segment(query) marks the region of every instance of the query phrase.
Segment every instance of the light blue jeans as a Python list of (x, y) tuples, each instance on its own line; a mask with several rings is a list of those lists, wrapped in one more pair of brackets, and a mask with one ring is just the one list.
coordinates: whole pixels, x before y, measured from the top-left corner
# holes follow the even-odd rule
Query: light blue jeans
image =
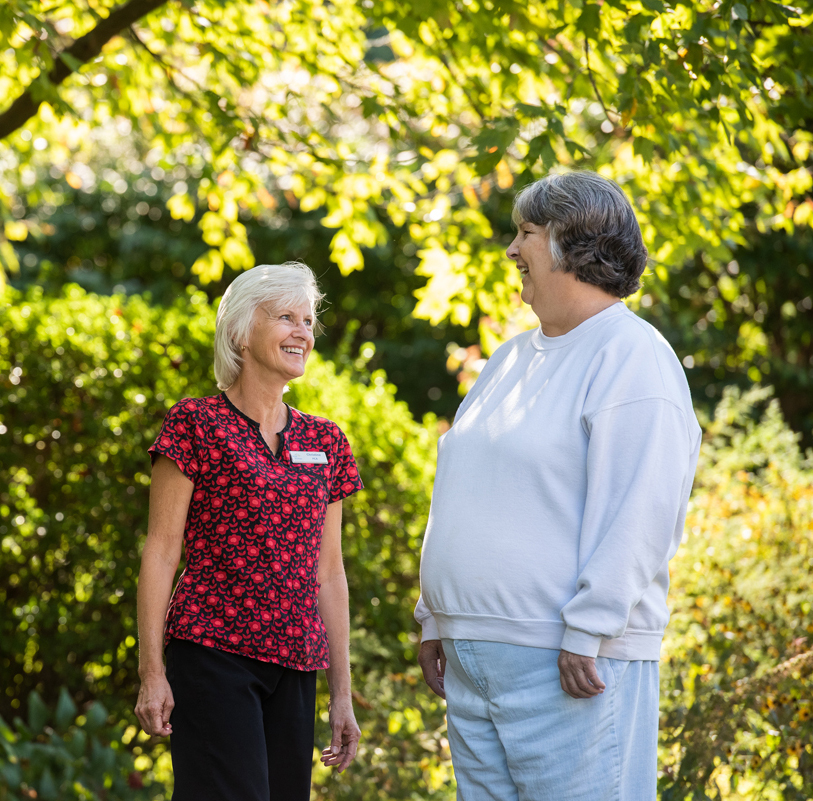
[(559, 651), (493, 642), (443, 639), (447, 664), (444, 682), (447, 698), (447, 720), (451, 753), (457, 781), (459, 801), (656, 801), (659, 680), (657, 661), (624, 661), (600, 657), (596, 661), (597, 672), (606, 686), (603, 694), (589, 699), (574, 699), (561, 690), (557, 662)]

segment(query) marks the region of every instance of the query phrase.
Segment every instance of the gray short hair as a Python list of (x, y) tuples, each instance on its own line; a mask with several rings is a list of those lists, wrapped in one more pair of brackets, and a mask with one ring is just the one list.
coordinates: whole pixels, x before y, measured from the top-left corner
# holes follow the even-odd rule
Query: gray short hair
[(574, 274), (578, 280), (597, 286), (613, 296), (624, 298), (640, 289), (640, 278), (647, 264), (648, 256), (634, 211), (625, 194), (615, 182), (590, 171), (576, 171), (550, 175), (526, 187), (515, 197), (512, 219), (516, 225), (527, 222), (545, 226), (555, 267)]
[(308, 266), (300, 262), (287, 262), (280, 265), (259, 265), (238, 276), (227, 289), (222, 298), (217, 312), (214, 348), (214, 370), (218, 388), (222, 390), (228, 389), (237, 379), (242, 368), (241, 345), (246, 344), (251, 335), (256, 309), (262, 305), (267, 304), (274, 308), (299, 305), (304, 302), (308, 302), (315, 317), (324, 296), (319, 289), (315, 276)]

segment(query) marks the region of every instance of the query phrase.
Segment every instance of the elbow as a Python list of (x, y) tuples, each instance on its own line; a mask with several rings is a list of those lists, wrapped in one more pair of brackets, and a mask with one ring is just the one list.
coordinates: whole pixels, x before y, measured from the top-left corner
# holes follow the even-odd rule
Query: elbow
[(343, 565), (340, 563), (339, 565), (326, 570), (318, 575), (318, 580), (323, 590), (328, 587), (347, 587), (347, 583), (346, 576)]
[(150, 563), (157, 565), (164, 569), (171, 571), (174, 575), (180, 563), (182, 553), (182, 549), (179, 544), (177, 547), (173, 545), (169, 546), (161, 543), (152, 542), (148, 539), (144, 547), (141, 560), (142, 568), (145, 564)]

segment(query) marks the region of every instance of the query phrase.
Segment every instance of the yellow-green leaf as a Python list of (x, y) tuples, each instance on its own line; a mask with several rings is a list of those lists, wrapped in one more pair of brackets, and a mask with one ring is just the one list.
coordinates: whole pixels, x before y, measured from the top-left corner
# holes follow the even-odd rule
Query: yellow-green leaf
[(207, 283), (218, 280), (222, 277), (224, 265), (224, 260), (219, 250), (211, 249), (196, 260), (192, 267), (192, 272), (200, 276), (202, 283)]
[(191, 198), (186, 194), (175, 194), (166, 203), (172, 217), (177, 220), (191, 221), (194, 217), (195, 213), (195, 205)]
[(364, 265), (363, 257), (360, 250), (350, 238), (346, 232), (342, 230), (335, 235), (331, 243), (331, 258), (338, 265), (340, 270), (343, 275), (347, 275), (356, 270), (362, 269)]

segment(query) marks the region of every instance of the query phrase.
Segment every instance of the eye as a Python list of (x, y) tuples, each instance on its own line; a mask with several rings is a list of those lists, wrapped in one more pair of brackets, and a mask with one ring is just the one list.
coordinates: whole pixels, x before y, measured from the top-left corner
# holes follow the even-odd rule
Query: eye
[(306, 326), (312, 327), (313, 325), (313, 320), (310, 318), (305, 318), (304, 322)]
[(284, 320), (288, 321), (292, 320), (292, 319), (291, 315), (287, 314), (283, 314), (279, 316), (279, 320)]

